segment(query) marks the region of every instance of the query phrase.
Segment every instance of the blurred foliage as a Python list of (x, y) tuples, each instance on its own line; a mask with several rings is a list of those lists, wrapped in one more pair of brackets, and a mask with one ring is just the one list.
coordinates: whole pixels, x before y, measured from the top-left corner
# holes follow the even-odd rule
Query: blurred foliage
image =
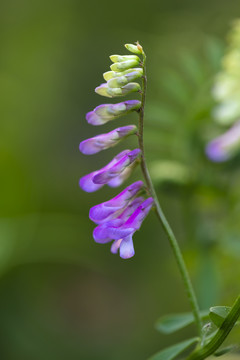
[[(152, 215), (135, 238), (136, 256), (127, 263), (109, 253), (109, 247), (94, 245), (91, 234), (93, 227), (88, 218), (88, 208), (113, 196), (117, 190), (107, 189), (92, 195), (82, 193), (77, 185), (79, 177), (106, 163), (117, 152), (113, 149), (98, 157), (83, 157), (78, 151), (78, 142), (96, 133), (84, 120), (85, 113), (100, 104), (93, 90), (102, 81), (101, 74), (107, 66), (107, 53), (121, 53), (124, 43), (138, 40), (143, 44), (148, 57), (148, 89), (146, 113), (146, 154), (155, 179), (161, 202), (183, 248), (203, 308), (211, 305), (230, 304), (238, 291), (239, 265), (239, 182), (238, 157), (226, 164), (213, 164), (205, 158), (204, 146), (216, 133), (211, 117), (214, 102), (210, 94), (214, 76), (219, 70), (224, 38), (230, 23), (239, 13), (239, 4), (234, 0), (193, 2), (189, 0), (175, 1), (122, 2), (118, 13), (106, 0), (83, 3), (77, 0), (23, 1), (3, 0), (0, 5), (0, 94), (0, 165), (1, 169), (0, 186), (0, 294), (1, 329), (0, 334), (0, 355), (2, 360), (106, 359), (144, 359), (160, 349), (172, 344), (173, 340), (158, 334), (153, 325), (157, 317), (170, 312), (189, 311), (188, 303), (164, 234)], [(181, 342), (192, 330), (186, 330), (181, 336), (176, 335), (175, 342)], [(234, 330), (231, 340), (239, 338), (239, 332)], [(136, 146), (134, 140), (127, 140), (128, 147)], [(135, 116), (128, 116), (132, 121), (136, 122)], [(134, 177), (140, 178), (138, 170)]]
[(232, 28), (228, 36), (228, 47), (222, 59), (221, 70), (217, 76), (214, 84), (213, 91), (213, 95), (216, 100), (219, 104), (215, 108), (213, 114), (216, 121), (224, 125), (228, 125), (235, 121), (239, 118), (240, 114), (240, 88), (239, 84), (240, 72), (239, 66), (240, 58), (240, 20), (238, 19), (233, 22)]

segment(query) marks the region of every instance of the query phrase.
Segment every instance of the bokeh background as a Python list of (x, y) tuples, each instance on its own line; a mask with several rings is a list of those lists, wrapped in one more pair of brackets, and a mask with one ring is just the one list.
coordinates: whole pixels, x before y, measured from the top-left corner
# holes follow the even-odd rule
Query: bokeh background
[[(108, 245), (96, 245), (92, 238), (93, 225), (88, 218), (89, 208), (114, 196), (120, 189), (105, 188), (93, 194), (82, 193), (77, 184), (80, 177), (104, 165), (121, 149), (136, 147), (136, 139), (131, 139), (119, 147), (91, 157), (83, 156), (78, 149), (79, 141), (113, 128), (112, 124), (97, 128), (86, 124), (85, 113), (106, 101), (94, 93), (94, 88), (103, 82), (102, 73), (108, 70), (110, 63), (108, 56), (115, 53), (125, 54), (123, 44), (139, 40), (148, 56), (148, 89), (146, 113), (146, 153), (161, 203), (182, 247), (202, 309), (215, 305), (230, 305), (239, 292), (239, 225), (239, 156), (225, 164), (213, 164), (205, 156), (204, 148), (209, 140), (220, 132), (211, 115), (214, 104), (211, 94), (212, 80), (219, 69), (227, 33), (233, 20), (240, 15), (240, 3), (235, 0), (194, 1), (190, 0), (109, 1), (51, 0), (2, 0), (0, 6), (0, 254), (0, 359), (5, 360), (96, 360), (145, 359), (160, 349), (193, 333), (194, 328), (187, 329), (171, 337), (160, 335), (153, 326), (157, 318), (167, 313), (189, 311), (189, 307), (179, 274), (165, 235), (152, 213), (134, 238), (136, 254), (134, 258), (125, 261), (111, 254)], [(137, 123), (136, 114), (115, 122), (117, 128), (121, 124)], [(138, 169), (127, 183), (141, 177)], [(229, 341), (240, 338), (236, 331)]]

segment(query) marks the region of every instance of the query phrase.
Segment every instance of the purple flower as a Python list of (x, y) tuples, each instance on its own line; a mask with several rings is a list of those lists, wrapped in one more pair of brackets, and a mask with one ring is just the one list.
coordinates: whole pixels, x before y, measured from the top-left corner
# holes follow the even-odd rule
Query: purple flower
[[(125, 180), (127, 175), (129, 175), (129, 170), (127, 170), (129, 165), (133, 166), (138, 157), (140, 153), (139, 149), (132, 150), (134, 151), (126, 150), (123, 151), (113, 158), (111, 162), (101, 169), (93, 172), (85, 176), (80, 179), (79, 184), (82, 189), (87, 192), (93, 192), (101, 188), (104, 184), (108, 184), (110, 186), (114, 187), (119, 185)], [(115, 183), (111, 181), (115, 178)]]
[(141, 107), (141, 102), (137, 100), (129, 100), (127, 101), (126, 101), (114, 104), (103, 104), (98, 106), (92, 111), (87, 113), (86, 115), (86, 119), (89, 124), (96, 125), (101, 125), (109, 121), (125, 115), (132, 111), (137, 110)]
[(89, 155), (97, 153), (101, 151), (117, 145), (120, 141), (128, 136), (137, 132), (137, 127), (134, 125), (128, 125), (130, 126), (121, 127), (114, 130), (108, 133), (99, 135), (92, 138), (90, 138), (81, 142), (79, 146), (80, 151), (85, 155)]
[(90, 209), (89, 216), (91, 220), (98, 224), (99, 224), (108, 220), (110, 220), (118, 215), (124, 211), (122, 210), (126, 208), (126, 207), (133, 199), (141, 189), (143, 186), (143, 182), (141, 181), (137, 181), (126, 188), (119, 194), (117, 196), (110, 200), (95, 206)]
[(207, 155), (212, 161), (217, 162), (222, 162), (227, 160), (231, 158), (231, 157), (240, 147), (240, 121), (238, 121), (238, 122), (222, 135), (213, 140), (207, 145), (206, 149), (206, 153)]
[(107, 168), (106, 167), (101, 170), (96, 174), (93, 176), (92, 180), (94, 184), (106, 184), (114, 178), (118, 176), (130, 165), (138, 158), (142, 150), (138, 149), (134, 149), (136, 150), (130, 151), (122, 157), (120, 159), (118, 162)]
[(118, 217), (112, 220), (103, 223), (97, 226), (94, 230), (93, 234), (94, 240), (98, 243), (106, 243), (114, 240), (111, 249), (111, 253), (117, 253), (119, 248), (120, 256), (125, 259), (131, 257), (135, 254), (134, 250), (132, 238), (133, 234), (139, 229), (143, 221), (152, 207), (154, 201), (153, 198), (148, 198), (144, 202), (142, 198), (136, 198)]
[(92, 180), (95, 175), (99, 173), (98, 172), (102, 171), (105, 169), (107, 169), (115, 164), (120, 159), (131, 150), (125, 150), (116, 156), (115, 156), (112, 161), (100, 170), (98, 170), (86, 175), (79, 180), (79, 185), (82, 189), (83, 190), (87, 192), (93, 192), (99, 189), (104, 185), (102, 184), (94, 184)]

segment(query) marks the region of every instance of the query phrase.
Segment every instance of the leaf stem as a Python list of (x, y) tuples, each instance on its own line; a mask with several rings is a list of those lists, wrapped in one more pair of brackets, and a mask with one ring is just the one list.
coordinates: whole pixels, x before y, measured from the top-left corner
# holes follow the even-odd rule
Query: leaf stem
[(180, 248), (173, 232), (163, 212), (157, 197), (147, 166), (145, 158), (144, 147), (143, 135), (144, 129), (144, 113), (146, 94), (147, 83), (146, 68), (146, 56), (143, 51), (143, 64), (142, 62), (143, 69), (142, 86), (141, 103), (141, 107), (139, 111), (139, 136), (138, 134), (139, 147), (141, 150), (141, 168), (144, 178), (146, 182), (148, 194), (153, 197), (155, 204), (155, 211), (157, 216), (161, 223), (170, 243), (172, 249), (181, 274), (186, 290), (192, 309), (195, 320), (200, 338), (202, 337), (202, 323), (199, 308), (194, 290), (180, 249)]

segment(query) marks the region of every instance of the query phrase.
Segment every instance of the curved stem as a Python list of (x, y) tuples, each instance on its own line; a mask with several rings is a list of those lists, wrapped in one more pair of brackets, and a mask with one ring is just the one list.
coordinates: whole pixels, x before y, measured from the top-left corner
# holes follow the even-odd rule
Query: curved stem
[(213, 338), (202, 348), (198, 348), (190, 354), (187, 358), (187, 360), (203, 360), (205, 359), (212, 354), (219, 348), (230, 332), (234, 326), (240, 315), (240, 296), (238, 296), (228, 315)]
[(170, 243), (172, 249), (180, 271), (187, 293), (192, 309), (200, 338), (202, 337), (202, 323), (199, 308), (192, 284), (184, 261), (180, 248), (173, 232), (162, 210), (157, 197), (146, 163), (144, 151), (143, 133), (144, 127), (144, 112), (146, 93), (147, 82), (146, 71), (146, 56), (143, 52), (143, 75), (141, 101), (141, 107), (139, 113), (139, 134), (138, 138), (139, 142), (139, 147), (141, 150), (141, 166), (142, 172), (146, 182), (147, 188), (149, 195), (153, 197), (155, 204), (155, 208), (156, 214), (161, 223)]

